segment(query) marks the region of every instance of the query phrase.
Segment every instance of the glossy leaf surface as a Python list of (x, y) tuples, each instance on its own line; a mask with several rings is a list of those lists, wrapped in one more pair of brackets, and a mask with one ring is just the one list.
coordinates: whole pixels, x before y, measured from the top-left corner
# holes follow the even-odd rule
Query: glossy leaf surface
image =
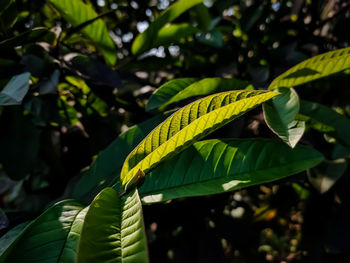
[(274, 140), (262, 139), (232, 139), (220, 140), (216, 139), (214, 140), (207, 140), (198, 142), (167, 162), (162, 164), (149, 174), (143, 186), (139, 189), (143, 202), (148, 203), (159, 202), (175, 198), (214, 194), (230, 191), (253, 185), (260, 184), (280, 179), (303, 171), (318, 164), (324, 157), (314, 149), (299, 145), (292, 149), (282, 142)]
[(0, 256), (0, 262), (21, 262), (25, 263), (44, 262), (75, 262), (79, 240), (79, 236), (86, 210), (82, 205), (74, 201), (66, 200), (68, 201), (63, 201), (48, 209), (40, 216), (26, 227), (18, 237), (4, 253)]
[(121, 179), (123, 185), (134, 176), (139, 169), (146, 173), (161, 162), (170, 158), (195, 142), (200, 139), (257, 106), (277, 95), (277, 92), (255, 91), (229, 91), (215, 94), (196, 101), (182, 108), (176, 112), (154, 129), (129, 155), (124, 163), (121, 174)]
[(277, 96), (263, 105), (265, 119), (270, 129), (282, 139), (286, 143), (291, 147), (294, 148), (303, 135), (305, 128), (305, 123), (301, 121), (294, 120), (299, 111), (299, 98), (297, 94), (294, 89), (282, 88), (277, 90), (282, 94)]
[(269, 90), (273, 90), (282, 87), (294, 87), (318, 79), (340, 72), (346, 69), (350, 68), (350, 48), (345, 48), (321, 54), (306, 60), (298, 64), (277, 77), (269, 86)]
[(84, 225), (81, 234), (81, 241), (79, 247), (78, 263), (92, 262), (129, 263), (148, 262), (147, 245), (143, 221), (141, 203), (137, 191), (134, 191), (127, 195), (120, 198), (117, 192), (111, 188), (105, 188), (94, 200), (91, 204), (86, 215)]

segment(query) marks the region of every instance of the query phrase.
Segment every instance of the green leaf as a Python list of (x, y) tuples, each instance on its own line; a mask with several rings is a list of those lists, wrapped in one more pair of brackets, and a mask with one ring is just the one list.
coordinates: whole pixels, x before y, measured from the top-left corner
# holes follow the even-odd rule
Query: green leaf
[(26, 72), (12, 77), (11, 79), (0, 93), (0, 106), (15, 105), (20, 105), (24, 97), (27, 93), (29, 89), (29, 81), (30, 73)]
[(46, 42), (51, 44), (54, 43), (54, 42), (56, 38), (55, 34), (47, 29), (42, 27), (38, 27), (26, 32), (20, 34), (9, 39), (4, 40), (0, 42), (0, 49), (13, 48), (18, 46), (22, 46), (30, 43), (41, 42)]
[[(116, 64), (117, 58), (117, 54), (114, 42), (113, 41), (108, 32), (108, 30), (103, 20), (99, 19), (89, 25), (83, 28), (82, 31), (83, 34), (92, 40), (92, 41), (101, 52), (105, 58), (106, 62), (112, 65)], [(93, 19), (98, 16), (92, 7), (86, 4), (80, 0), (49, 0), (59, 12), (64, 19), (74, 26), (77, 26), (89, 20)]]
[(335, 129), (334, 133), (337, 138), (343, 143), (348, 146), (350, 146), (350, 120), (346, 117), (338, 113), (332, 109), (326, 106), (313, 102), (306, 101), (301, 99), (300, 106), (300, 114), (308, 116), (318, 121), (334, 128)]
[(80, 199), (88, 195), (93, 197), (105, 186), (110, 184), (120, 173), (123, 163), (127, 156), (152, 129), (165, 119), (165, 115), (159, 115), (131, 128), (121, 135), (115, 140), (104, 150), (100, 152), (97, 158), (87, 171), (83, 173), (81, 178), (75, 185), (72, 195), (73, 198)]
[(302, 121), (296, 121), (295, 118), (299, 111), (299, 97), (294, 89), (282, 88), (277, 89), (281, 94), (271, 100), (263, 104), (264, 114), (265, 119), (267, 124), (272, 131), (276, 134), (286, 143), (291, 147), (294, 148), (295, 146), (301, 138), (305, 130), (305, 123)]
[(277, 95), (277, 92), (255, 91), (229, 91), (215, 94), (196, 101), (182, 108), (173, 114), (153, 130), (129, 155), (124, 163), (121, 174), (122, 185), (124, 185), (136, 174), (139, 169), (145, 173), (145, 174), (161, 162), (172, 157), (184, 149), (205, 136), (266, 101)]
[(81, 234), (81, 240), (79, 246), (78, 263), (92, 262), (129, 263), (148, 262), (147, 244), (143, 220), (141, 203), (138, 194), (136, 190), (126, 196), (120, 198), (117, 192), (111, 188), (105, 188), (94, 200), (89, 207)]
[(132, 45), (132, 54), (136, 55), (140, 54), (146, 51), (155, 46), (154, 44), (156, 40), (158, 32), (167, 24), (171, 22), (179, 16), (184, 12), (196, 5), (203, 2), (203, 0), (180, 0), (169, 7), (156, 18), (145, 31), (137, 36), (134, 41)]
[(348, 166), (346, 159), (341, 158), (339, 159), (330, 161), (326, 161), (313, 168), (308, 171), (308, 177), (310, 182), (314, 187), (317, 190), (322, 194), (327, 192), (345, 172)]
[(182, 40), (189, 36), (191, 36), (201, 31), (197, 28), (187, 23), (182, 23), (180, 24), (168, 24), (163, 27), (158, 31), (156, 36), (150, 48), (162, 46), (166, 46), (171, 44), (178, 43), (182, 42)]
[(222, 140), (216, 139), (214, 140), (207, 140), (198, 142), (167, 162), (163, 163), (149, 174), (145, 182), (139, 190), (143, 202), (148, 203), (159, 202), (176, 198), (192, 196), (196, 196), (220, 193), (234, 190), (253, 185), (265, 183), (280, 179), (303, 171), (308, 168), (315, 166), (322, 161), (323, 157), (320, 153), (311, 148), (299, 145), (292, 149), (285, 144), (279, 141), (267, 139), (228, 139)]
[(270, 85), (268, 89), (272, 90), (276, 89), (280, 87), (294, 87), (318, 79), (340, 72), (346, 69), (350, 68), (350, 48), (345, 48), (318, 55), (306, 60), (298, 64), (277, 77)]
[(164, 84), (159, 88), (155, 92), (150, 98), (146, 107), (146, 111), (152, 110), (158, 108), (163, 111), (170, 105), (189, 98), (196, 96), (200, 96), (209, 95), (218, 92), (233, 90), (244, 89), (249, 85), (245, 82), (234, 78), (229, 79), (219, 78), (207, 78), (200, 80), (193, 78), (182, 78), (172, 80)]
[(3, 254), (19, 236), (23, 231), (28, 224), (30, 222), (24, 222), (26, 223), (22, 223), (11, 229), (5, 234), (0, 238), (0, 261)]
[(0, 257), (0, 262), (20, 262), (24, 263), (39, 262), (75, 262), (79, 240), (79, 234), (82, 227), (84, 217), (87, 210), (79, 203), (71, 200), (67, 200), (59, 203), (45, 211), (43, 214), (29, 224), (17, 238)]

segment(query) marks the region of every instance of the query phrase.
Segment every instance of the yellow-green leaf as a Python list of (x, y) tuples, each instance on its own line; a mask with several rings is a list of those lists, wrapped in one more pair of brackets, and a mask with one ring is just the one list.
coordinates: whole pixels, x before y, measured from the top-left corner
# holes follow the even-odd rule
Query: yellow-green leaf
[(233, 91), (218, 93), (196, 101), (182, 108), (169, 117), (152, 131), (129, 155), (124, 163), (121, 174), (121, 179), (123, 186), (135, 175), (139, 169), (146, 173), (163, 161), (173, 156), (191, 145), (196, 141), (200, 139), (257, 106), (280, 93), (276, 92), (258, 91), (241, 91)]
[(302, 62), (298, 64), (276, 78), (269, 86), (269, 90), (273, 90), (282, 87), (292, 87), (300, 85), (318, 79), (340, 72), (346, 69), (350, 68), (350, 47), (341, 49), (329, 52), (313, 57)]
[[(101, 52), (109, 64), (113, 65), (116, 63), (117, 57), (116, 49), (113, 41), (108, 32), (106, 25), (102, 19), (99, 19), (82, 29), (83, 34), (92, 40), (92, 41)], [(59, 12), (64, 19), (74, 26), (77, 26), (98, 16), (92, 7), (86, 4), (80, 0), (49, 0)]]

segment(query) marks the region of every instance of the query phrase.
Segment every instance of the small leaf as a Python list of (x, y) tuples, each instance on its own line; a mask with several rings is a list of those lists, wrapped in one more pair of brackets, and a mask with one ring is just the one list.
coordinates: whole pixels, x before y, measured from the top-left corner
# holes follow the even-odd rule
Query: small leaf
[(299, 99), (297, 94), (294, 89), (282, 88), (277, 89), (281, 94), (277, 96), (270, 101), (263, 104), (264, 114), (265, 119), (267, 124), (272, 131), (276, 134), (286, 143), (291, 147), (294, 148), (303, 135), (305, 128), (305, 123), (302, 121), (296, 121), (295, 118), (299, 111)]
[(75, 262), (79, 240), (79, 234), (83, 223), (83, 219), (87, 210), (80, 204), (71, 200), (67, 200), (59, 203), (48, 209), (40, 216), (26, 226), (22, 232), (18, 235), (16, 239), (0, 257), (0, 262), (20, 262), (25, 263), (46, 262)]
[[(103, 20), (99, 19), (82, 29), (83, 34), (92, 40), (92, 41), (101, 52), (109, 64), (114, 65), (117, 60), (117, 54), (114, 42), (113, 41), (108, 32), (108, 30)], [(59, 12), (64, 19), (74, 26), (77, 26), (89, 20), (93, 19), (98, 16), (97, 14), (91, 6), (86, 4), (80, 0), (49, 0)]]
[(121, 179), (123, 186), (134, 176), (139, 169), (146, 173), (155, 167), (161, 162), (170, 158), (205, 136), (266, 101), (277, 95), (277, 92), (255, 91), (233, 91), (229, 92), (224, 92), (215, 94), (196, 101), (180, 109), (153, 130), (129, 155), (124, 163), (121, 174)]
[(299, 145), (292, 149), (280, 141), (264, 139), (228, 139), (222, 140), (216, 139), (197, 142), (192, 146), (170, 160), (162, 164), (150, 173), (142, 187), (139, 189), (143, 202), (148, 203), (159, 202), (182, 197), (206, 195), (220, 193), (234, 190), (253, 185), (257, 185), (277, 180), (303, 171), (318, 164), (323, 160), (323, 156), (318, 152), (311, 148)]
[(248, 83), (234, 78), (229, 79), (219, 78), (207, 78), (200, 80), (193, 78), (182, 78), (172, 80), (164, 84), (154, 92), (150, 98), (146, 107), (148, 111), (158, 108), (163, 111), (170, 105), (195, 96), (202, 96), (209, 95), (215, 93), (224, 91), (244, 89), (248, 86)]
[(155, 46), (155, 41), (157, 41), (157, 35), (160, 30), (167, 24), (171, 22), (179, 16), (184, 12), (196, 5), (203, 2), (203, 0), (180, 0), (170, 6), (155, 19), (144, 32), (138, 35), (135, 39), (132, 45), (132, 52), (134, 55), (138, 55), (150, 49)]
[(0, 261), (1, 259), (3, 254), (19, 236), (23, 231), (29, 223), (30, 222), (25, 222), (16, 226), (11, 229), (5, 234), (0, 238)]
[(346, 69), (350, 68), (350, 47), (341, 49), (329, 52), (313, 57), (302, 62), (293, 67), (277, 77), (270, 85), (268, 89), (271, 90), (277, 89), (280, 87), (294, 87), (318, 79), (340, 72)]
[(350, 146), (350, 120), (346, 117), (338, 113), (332, 109), (328, 107), (315, 102), (311, 102), (302, 100), (300, 102), (300, 113), (316, 120), (329, 126), (333, 127), (335, 131), (333, 132), (337, 138), (343, 143), (348, 146)]
[(15, 105), (20, 105), (24, 97), (27, 93), (29, 89), (29, 81), (30, 73), (26, 72), (12, 77), (5, 87), (0, 93), (0, 106)]
[(345, 172), (348, 166), (346, 159), (336, 159), (338, 160), (327, 161), (323, 162), (319, 165), (309, 170), (308, 171), (308, 178), (311, 183), (317, 191), (318, 191), (322, 194), (327, 192)]
[(89, 207), (81, 233), (77, 263), (95, 262), (128, 263), (148, 262), (147, 244), (143, 220), (141, 203), (137, 191), (132, 192), (126, 196), (120, 198), (117, 192), (111, 188), (105, 188), (94, 200)]

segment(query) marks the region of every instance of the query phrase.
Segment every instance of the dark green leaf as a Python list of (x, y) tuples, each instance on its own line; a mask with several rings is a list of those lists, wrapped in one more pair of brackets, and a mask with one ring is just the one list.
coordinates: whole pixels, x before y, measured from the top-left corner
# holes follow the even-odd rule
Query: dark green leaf
[(13, 48), (18, 46), (22, 46), (28, 44), (38, 42), (46, 42), (50, 44), (54, 43), (54, 42), (56, 38), (55, 34), (47, 29), (46, 28), (38, 27), (26, 32), (20, 34), (16, 36), (9, 39), (4, 40), (0, 42), (0, 49)]
[(228, 139), (226, 140), (209, 140), (198, 142), (183, 152), (157, 168), (148, 175), (143, 186), (139, 189), (143, 202), (148, 203), (159, 202), (175, 198), (213, 194), (230, 191), (253, 185), (274, 181), (303, 171), (318, 164), (322, 161), (323, 157), (320, 153), (313, 149), (299, 145), (292, 149), (282, 142), (272, 140), (260, 139)]
[(51, 262), (75, 262), (79, 240), (79, 234), (83, 224), (83, 221), (86, 211), (82, 205), (74, 201), (68, 200), (59, 203), (45, 211), (42, 215), (27, 225), (23, 230), (0, 257), (0, 262), (20, 262), (24, 263)]
[(350, 147), (350, 120), (346, 117), (338, 113), (332, 109), (328, 107), (315, 102), (311, 102), (303, 100), (300, 101), (300, 114), (305, 115), (334, 128), (335, 129), (334, 133), (340, 141)]

